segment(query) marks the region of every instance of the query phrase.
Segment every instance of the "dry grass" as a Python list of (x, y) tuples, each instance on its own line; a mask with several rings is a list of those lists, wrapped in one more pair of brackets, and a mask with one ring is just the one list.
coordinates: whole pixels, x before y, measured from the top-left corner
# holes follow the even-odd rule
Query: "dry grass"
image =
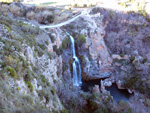
[(44, 11), (43, 11), (42, 15), (43, 17), (47, 17), (49, 15), (53, 15), (53, 13), (47, 10), (46, 10)]
[(11, 13), (15, 16), (21, 16), (21, 11), (20, 7), (16, 6), (18, 5), (13, 4), (13, 6), (12, 4), (10, 8), (9, 8)]
[(7, 15), (9, 10), (9, 6), (6, 4), (2, 4), (0, 11), (1, 11), (3, 15)]
[(36, 17), (36, 13), (33, 11), (29, 12), (27, 12), (26, 17), (31, 20), (35, 19)]

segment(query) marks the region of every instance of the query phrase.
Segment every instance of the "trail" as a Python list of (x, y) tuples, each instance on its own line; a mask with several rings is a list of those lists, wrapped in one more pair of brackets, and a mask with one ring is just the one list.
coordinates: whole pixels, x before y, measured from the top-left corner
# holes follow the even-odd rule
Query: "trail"
[(63, 26), (68, 24), (74, 21), (78, 18), (83, 15), (89, 14), (90, 12), (90, 11), (95, 7), (91, 8), (87, 11), (85, 10), (81, 12), (82, 13), (72, 18), (71, 19), (61, 23), (53, 25), (41, 25), (40, 27), (41, 29), (50, 28), (54, 28)]

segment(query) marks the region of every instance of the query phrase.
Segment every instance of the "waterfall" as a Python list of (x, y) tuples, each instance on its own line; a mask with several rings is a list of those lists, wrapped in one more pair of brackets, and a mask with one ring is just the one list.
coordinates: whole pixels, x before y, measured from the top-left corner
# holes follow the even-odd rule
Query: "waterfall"
[(76, 86), (80, 86), (78, 85), (82, 84), (81, 75), (81, 68), (79, 60), (77, 56), (76, 57), (75, 47), (75, 43), (74, 39), (70, 34), (66, 32), (67, 34), (68, 35), (69, 35), (71, 43), (72, 54), (73, 60), (73, 65), (72, 63), (73, 69), (73, 85)]

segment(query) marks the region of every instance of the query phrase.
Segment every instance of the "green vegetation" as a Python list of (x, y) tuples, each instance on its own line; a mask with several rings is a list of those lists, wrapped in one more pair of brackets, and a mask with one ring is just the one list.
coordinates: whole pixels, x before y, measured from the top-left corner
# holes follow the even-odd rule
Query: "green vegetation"
[(120, 101), (117, 103), (119, 107), (119, 111), (122, 111), (123, 113), (123, 111), (127, 113), (132, 113), (132, 110), (129, 105), (128, 102), (124, 101)]
[(1, 0), (2, 3), (8, 3), (15, 2), (19, 2), (19, 0)]
[(81, 55), (82, 56), (79, 56), (80, 61), (81, 59), (81, 65), (83, 65), (87, 62), (86, 61), (83, 55)]
[(5, 27), (10, 34), (11, 32), (11, 31), (9, 27), (7, 26), (5, 26)]
[(53, 23), (54, 21), (54, 16), (53, 15), (49, 15), (48, 14), (47, 19), (49, 23)]
[(43, 44), (38, 43), (38, 45), (42, 50), (46, 50), (46, 46)]
[(39, 28), (28, 24), (22, 24), (21, 27), (22, 31), (26, 33), (34, 34), (35, 35), (39, 33)]
[(111, 19), (113, 18), (114, 14), (112, 10), (110, 11), (110, 15), (109, 15)]
[(127, 7), (127, 6), (126, 2), (119, 2), (118, 4), (125, 8)]
[(22, 88), (18, 87), (17, 86), (17, 90), (20, 90)]
[[(49, 81), (42, 73), (39, 69), (40, 66), (35, 65), (37, 64), (32, 63), (32, 58), (31, 60), (28, 56), (32, 54), (29, 54), (30, 50), (33, 52), (33, 57), (36, 58), (42, 56), (43, 54), (47, 55), (52, 59), (54, 58), (55, 53), (53, 53), (48, 51), (46, 45), (50, 44), (49, 43), (47, 39), (43, 41), (36, 40), (41, 38), (39, 34), (39, 28), (34, 27), (29, 25), (22, 22), (13, 21), (7, 17), (0, 16), (0, 24), (4, 24), (4, 29), (1, 29), (2, 34), (1, 32), (0, 43), (2, 45), (0, 53), (0, 76), (1, 74), (0, 80), (0, 84), (1, 96), (5, 98), (0, 99), (1, 106), (3, 109), (0, 108), (0, 112), (24, 112), (29, 113), (36, 112), (49, 113), (53, 112), (49, 110), (46, 106), (49, 102), (51, 99), (53, 105), (56, 106), (58, 100), (55, 89), (52, 88)], [(36, 79), (37, 83), (37, 85), (41, 90), (35, 90), (38, 94), (40, 98), (38, 98), (33, 95), (34, 88), (36, 88), (37, 87), (32, 85)], [(41, 103), (43, 99), (43, 97), (46, 100), (44, 107)], [(24, 82), (28, 88), (28, 91), (26, 88), (22, 88), (22, 83), (24, 86)], [(9, 84), (8, 80), (13, 80), (13, 84)], [(23, 91), (27, 92), (28, 96), (21, 92)], [(58, 83), (56, 79), (54, 79), (54, 83)], [(54, 107), (52, 111), (56, 111)], [(7, 34), (4, 32), (8, 30)], [(31, 49), (28, 51), (29, 47)], [(59, 74), (61, 75), (61, 71)], [(13, 85), (13, 87), (11, 86), (9, 85)], [(12, 103), (11, 105), (8, 103)]]
[[(0, 24), (4, 24), (5, 25), (9, 28), (11, 29), (11, 23), (7, 22), (9, 21), (0, 20)], [(1, 18), (0, 17), (0, 19), (1, 19)]]
[(53, 95), (55, 95), (55, 89), (51, 89), (52, 96)]
[(63, 64), (62, 71), (63, 69), (63, 73), (64, 72), (69, 68), (67, 64)]
[(57, 45), (55, 45), (54, 44), (53, 49), (56, 53), (58, 56), (62, 54), (63, 50), (62, 47), (57, 48)]
[(17, 75), (15, 69), (9, 66), (7, 66), (5, 67), (8, 72), (9, 72), (11, 77), (16, 78), (17, 78)]
[(51, 60), (52, 59), (54, 58), (54, 54), (52, 52), (48, 51), (47, 50), (47, 54)]
[(147, 62), (147, 58), (144, 58), (141, 63), (143, 64)]
[(33, 92), (33, 86), (30, 81), (26, 81), (25, 83), (26, 83), (31, 92)]
[(54, 43), (56, 39), (55, 38), (54, 36), (49, 35), (50, 38), (52, 43)]
[(47, 79), (46, 79), (44, 75), (39, 75), (39, 79), (42, 81), (38, 81), (42, 84), (43, 87), (50, 86), (50, 84)]
[(120, 54), (121, 57), (124, 57), (124, 54)]
[(86, 39), (84, 35), (82, 34), (80, 34), (77, 38), (76, 43), (77, 41), (78, 46), (81, 47), (82, 45), (82, 44), (86, 43)]
[(64, 109), (60, 112), (63, 113), (68, 113), (70, 112), (66, 109)]
[(70, 41), (69, 37), (65, 38), (62, 42), (62, 49), (67, 49), (69, 47)]
[(46, 45), (48, 45), (50, 43), (47, 41), (45, 41)]
[(140, 92), (141, 93), (148, 95), (150, 95), (150, 91), (149, 84), (147, 81), (149, 80), (147, 77), (147, 80), (143, 82), (141, 76), (137, 74), (135, 75), (131, 75), (128, 77), (126, 77), (122, 80), (124, 80), (122, 86), (126, 88), (128, 88), (132, 90), (133, 89)]
[(130, 57), (130, 62), (132, 63), (135, 59), (135, 57), (133, 56)]

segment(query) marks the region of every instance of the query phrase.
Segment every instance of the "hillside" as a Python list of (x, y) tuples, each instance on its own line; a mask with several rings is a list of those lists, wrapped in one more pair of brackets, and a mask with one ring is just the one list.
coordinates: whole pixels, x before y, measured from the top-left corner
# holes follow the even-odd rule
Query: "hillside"
[[(23, 4), (19, 2), (7, 3), (6, 2), (0, 3), (0, 84), (0, 112), (3, 113), (119, 113), (123, 112), (128, 113), (148, 113), (150, 109), (150, 37), (149, 31), (150, 27), (150, 18), (148, 10), (149, 2), (129, 1), (113, 1), (114, 5), (108, 8), (107, 1), (97, 2), (97, 6), (88, 6), (85, 1), (82, 6), (74, 5), (65, 7), (55, 6), (40, 6)], [(124, 92), (121, 95), (118, 91)], [(115, 8), (118, 6), (120, 10)], [(133, 5), (135, 9), (132, 8)]]

